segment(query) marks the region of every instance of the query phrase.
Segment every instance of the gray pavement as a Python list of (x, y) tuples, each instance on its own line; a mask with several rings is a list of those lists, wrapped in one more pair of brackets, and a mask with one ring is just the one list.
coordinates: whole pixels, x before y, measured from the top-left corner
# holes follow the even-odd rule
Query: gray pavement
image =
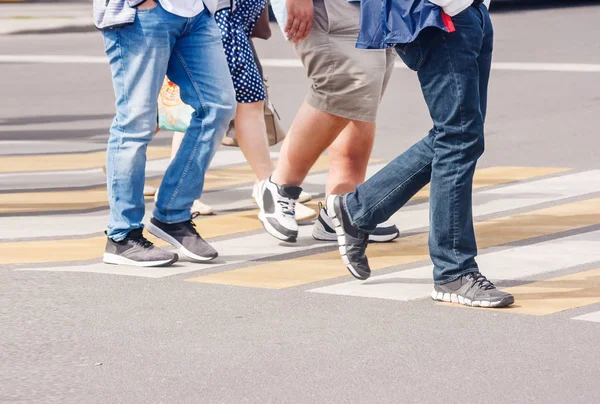
[[(420, 292), (429, 286), (429, 261), (417, 256), (427, 225), (427, 201), (416, 201), (393, 218), (402, 230), (402, 239), (390, 245), (369, 248), (375, 259), (387, 260), (370, 283), (357, 285), (349, 276), (327, 275), (339, 262), (327, 258), (334, 247), (312, 242), (309, 226), (303, 226), (301, 243), (293, 247), (278, 244), (263, 234), (252, 219), (248, 181), (224, 176), (234, 168), (238, 177), (247, 176), (235, 149), (218, 152), (208, 197), (219, 214), (199, 221), (199, 227), (219, 249), (223, 258), (213, 265), (195, 266), (184, 261), (170, 273), (128, 272), (105, 268), (92, 253), (103, 228), (104, 205), (95, 205), (95, 188), (101, 181), (100, 163), (114, 104), (108, 66), (96, 60), (104, 55), (99, 33), (25, 34), (0, 36), (0, 249), (0, 403), (461, 403), (473, 401), (492, 403), (600, 403), (597, 380), (600, 369), (600, 273), (600, 194), (597, 123), (600, 104), (600, 72), (577, 72), (580, 65), (600, 66), (600, 4), (563, 2), (559, 4), (500, 5), (492, 15), (496, 31), (496, 67), (491, 81), (486, 151), (480, 165), (482, 174), (475, 198), (475, 215), (480, 230), (481, 260), (502, 288), (513, 288), (523, 304), (513, 310), (487, 311), (435, 305)], [(397, 155), (426, 133), (430, 121), (414, 73), (398, 67), (394, 74), (381, 108), (372, 170)], [(272, 98), (287, 126), (302, 102), (308, 84), (301, 67), (279, 67), (278, 59), (296, 59), (293, 51), (275, 29), (272, 40), (256, 44), (270, 82)], [(88, 56), (90, 60), (77, 63), (2, 62), (2, 56)], [(164, 163), (169, 134), (161, 132), (152, 145), (156, 154), (148, 169), (156, 177)], [(323, 176), (318, 170), (306, 181), (311, 192), (323, 193)], [(52, 168), (58, 152), (71, 167)], [(232, 223), (243, 231), (219, 231)], [(561, 64), (556, 71), (542, 71), (550, 64)]]

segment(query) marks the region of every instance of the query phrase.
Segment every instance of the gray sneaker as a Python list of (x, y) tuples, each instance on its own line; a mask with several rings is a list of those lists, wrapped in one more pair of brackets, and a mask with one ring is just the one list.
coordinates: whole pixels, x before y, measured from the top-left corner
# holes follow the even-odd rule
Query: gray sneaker
[(474, 307), (481, 307), (496, 308), (505, 307), (513, 304), (515, 300), (513, 295), (500, 291), (483, 275), (479, 272), (473, 272), (464, 275), (460, 278), (452, 282), (434, 286), (434, 290), (431, 295), (432, 299), (439, 301), (457, 303)]
[(339, 250), (343, 261), (347, 268), (354, 277), (361, 280), (367, 280), (370, 276), (371, 272), (366, 254), (366, 250), (369, 240), (369, 234), (361, 231), (352, 226), (347, 214), (344, 209), (341, 196), (337, 195), (329, 195), (326, 201), (327, 207), (327, 211), (331, 218), (337, 235)]
[(194, 222), (190, 220), (183, 222), (172, 224), (164, 223), (153, 217), (147, 227), (148, 231), (157, 237), (169, 243), (178, 248), (180, 252), (192, 260), (203, 262), (215, 259), (218, 255), (217, 251), (204, 240), (197, 232)]
[(108, 238), (103, 259), (104, 262), (108, 264), (137, 266), (138, 267), (154, 267), (169, 266), (178, 260), (178, 255), (161, 249), (155, 246), (142, 235), (143, 229), (137, 229), (131, 231), (124, 240), (118, 242)]

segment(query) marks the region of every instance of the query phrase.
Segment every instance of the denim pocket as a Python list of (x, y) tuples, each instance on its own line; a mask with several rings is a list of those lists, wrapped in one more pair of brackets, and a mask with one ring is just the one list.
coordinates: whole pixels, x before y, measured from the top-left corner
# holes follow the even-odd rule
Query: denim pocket
[(405, 44), (399, 44), (395, 46), (396, 52), (410, 70), (418, 71), (423, 61), (423, 54), (420, 40), (416, 39), (415, 41)]

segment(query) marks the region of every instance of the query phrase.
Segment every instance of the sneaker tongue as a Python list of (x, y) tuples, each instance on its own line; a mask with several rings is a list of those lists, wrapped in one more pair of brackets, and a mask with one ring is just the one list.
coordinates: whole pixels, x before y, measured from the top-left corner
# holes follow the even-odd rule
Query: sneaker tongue
[(127, 234), (127, 237), (135, 240), (141, 238), (143, 234), (143, 230), (142, 228), (138, 228), (131, 231)]
[(281, 196), (289, 198), (296, 200), (299, 198), (301, 191), (302, 193), (302, 188), (297, 186), (287, 185), (283, 185), (279, 187), (279, 192)]

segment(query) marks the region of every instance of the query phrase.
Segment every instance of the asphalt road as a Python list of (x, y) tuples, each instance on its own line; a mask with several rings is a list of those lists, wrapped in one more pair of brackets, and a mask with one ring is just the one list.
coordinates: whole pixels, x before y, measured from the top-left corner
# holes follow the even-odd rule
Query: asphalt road
[[(382, 293), (340, 291), (352, 278), (321, 277), (283, 287), (248, 286), (238, 279), (223, 281), (222, 274), (251, 266), (240, 258), (244, 240), (259, 237), (261, 230), (248, 230), (242, 239), (218, 233), (213, 240), (228, 246), (223, 264), (159, 277), (103, 273), (96, 259), (68, 262), (53, 259), (53, 255), (76, 253), (59, 244), (34, 266), (13, 253), (34, 256), (74, 219), (79, 221), (64, 243), (100, 234), (104, 210), (95, 208), (61, 216), (46, 190), (95, 187), (63, 172), (25, 175), (20, 168), (12, 178), (10, 155), (28, 158), (28, 164), (43, 165), (47, 154), (91, 154), (104, 149), (113, 112), (113, 93), (106, 63), (50, 63), (2, 62), (2, 56), (57, 55), (103, 57), (103, 46), (99, 32), (0, 36), (0, 185), (16, 184), (0, 190), (0, 239), (0, 403), (372, 403), (600, 403), (598, 380), (600, 369), (600, 322), (571, 319), (600, 311), (600, 257), (600, 197), (598, 117), (600, 110), (600, 4), (566, 2), (520, 7), (500, 5), (492, 16), (495, 27), (495, 69), (491, 80), (485, 154), (479, 166), (491, 172), (479, 198), (482, 222), (509, 216), (518, 223), (491, 229), (506, 240), (482, 248), (482, 259), (492, 268), (498, 261), (510, 260), (528, 276), (500, 280), (500, 286), (520, 288), (535, 284), (539, 292), (521, 289), (525, 300), (539, 300), (521, 312), (472, 310), (438, 305), (425, 298), (396, 299)], [(414, 73), (398, 67), (394, 73), (380, 110), (374, 159), (390, 161), (427, 132), (430, 122)], [(280, 59), (295, 59), (294, 53), (274, 28), (273, 39), (256, 44), (270, 82), (272, 98), (286, 125), (290, 123), (309, 85), (301, 67), (278, 67)], [(284, 252), (286, 247), (273, 242), (278, 258), (255, 257), (255, 261), (283, 273), (321, 264), (310, 260), (293, 260), (304, 251)], [(383, 276), (372, 288), (399, 281), (384, 276), (428, 266), (427, 260), (419, 259), (382, 267)], [(37, 198), (34, 211), (10, 213), (10, 201), (18, 185)], [(514, 193), (505, 211), (485, 208), (495, 189), (484, 188), (490, 184)], [(235, 187), (209, 193), (210, 203), (222, 209), (239, 190)], [(563, 178), (563, 168), (582, 176), (558, 184), (545, 186)], [(543, 304), (557, 287), (562, 295), (551, 308)], [(168, 146), (169, 134), (159, 134), (152, 146)], [(403, 232), (404, 240), (424, 230), (421, 224)], [(313, 252), (327, 252), (333, 249), (304, 243)], [(415, 203), (409, 212), (422, 213), (422, 204)], [(316, 176), (310, 191), (321, 193)], [(416, 276), (405, 284), (428, 282)], [(585, 287), (584, 296), (568, 293)], [(535, 209), (538, 214), (514, 219)], [(532, 254), (513, 255), (513, 248)], [(535, 183), (536, 175), (551, 182)], [(523, 167), (510, 172), (501, 167)], [(12, 242), (16, 249), (1, 249)], [(534, 265), (547, 266), (534, 273)]]

